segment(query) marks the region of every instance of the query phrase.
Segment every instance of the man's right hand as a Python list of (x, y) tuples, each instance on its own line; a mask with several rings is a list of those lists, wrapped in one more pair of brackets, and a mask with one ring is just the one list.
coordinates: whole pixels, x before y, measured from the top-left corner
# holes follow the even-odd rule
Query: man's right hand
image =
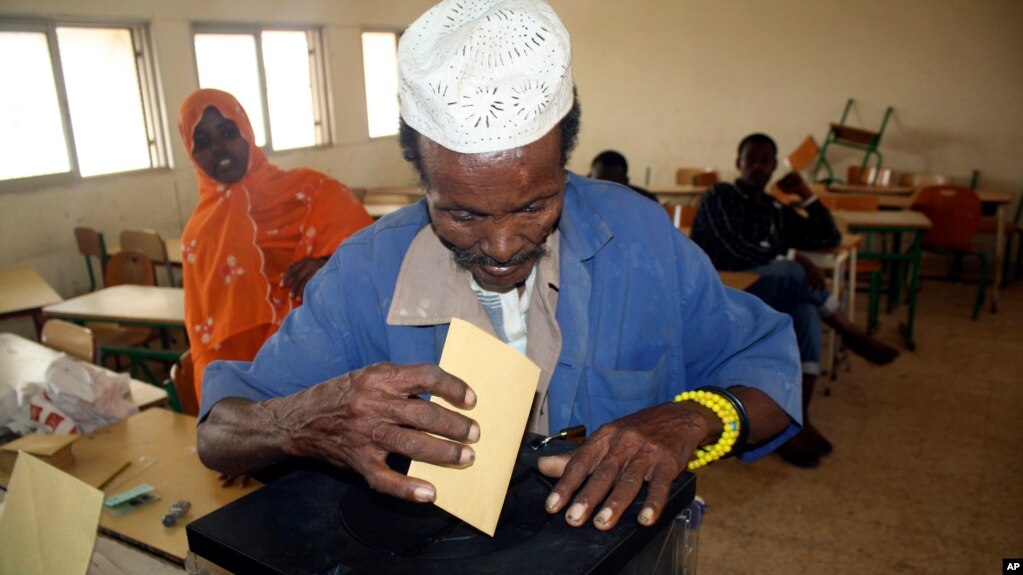
[[(470, 409), (475, 405), (476, 395), (464, 382), (433, 365), (400, 365), (380, 363), (329, 380), (293, 395), (254, 403), (238, 399), (226, 399), (217, 404), (200, 427), (200, 452), (205, 463), (240, 470), (247, 465), (273, 462), (267, 452), (279, 451), (288, 456), (317, 458), (359, 472), (374, 490), (408, 500), (427, 502), (435, 499), (435, 488), (429, 483), (391, 470), (384, 461), (391, 452), (416, 460), (446, 466), (469, 466), (476, 455), (466, 443), (476, 442), (480, 437), (479, 425), (464, 415), (417, 397), (421, 394), (436, 395), (461, 408)], [(263, 433), (274, 436), (259, 439)]]
[(810, 260), (801, 254), (796, 252), (795, 259), (805, 270), (805, 285), (812, 290), (822, 290), (826, 289), (826, 280), (823, 272)]

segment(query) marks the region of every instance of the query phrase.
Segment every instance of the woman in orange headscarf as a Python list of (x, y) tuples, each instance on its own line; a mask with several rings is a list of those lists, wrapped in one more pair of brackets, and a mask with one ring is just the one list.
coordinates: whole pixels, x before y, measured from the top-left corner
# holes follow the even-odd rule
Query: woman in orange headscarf
[(179, 130), (197, 172), (200, 199), (182, 234), (182, 256), (185, 297), (185, 315), (194, 366), (197, 397), (201, 399), (203, 369), (217, 359), (251, 360), (264, 342), (277, 330), (286, 313), (300, 304), (304, 286), (344, 239), (372, 222), (369, 215), (347, 187), (319, 172), (307, 169), (282, 170), (271, 164), (256, 145), (248, 115), (232, 95), (218, 90), (200, 89), (185, 99), (179, 110)]

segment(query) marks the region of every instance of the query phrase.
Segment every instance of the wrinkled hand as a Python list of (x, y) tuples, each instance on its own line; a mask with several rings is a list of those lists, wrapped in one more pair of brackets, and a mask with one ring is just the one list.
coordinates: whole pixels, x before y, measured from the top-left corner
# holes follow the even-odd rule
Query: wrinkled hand
[(797, 253), (795, 256), (795, 260), (804, 267), (806, 272), (805, 283), (808, 288), (815, 291), (826, 289), (826, 281), (823, 273), (814, 263), (804, 256)]
[(581, 526), (600, 505), (593, 524), (600, 530), (611, 530), (636, 498), (644, 483), (648, 483), (647, 497), (637, 520), (646, 527), (656, 523), (668, 499), (672, 482), (683, 472), (694, 451), (709, 436), (712, 411), (690, 402), (656, 405), (603, 426), (571, 454), (540, 458), (539, 469), (546, 475), (561, 478), (546, 501), (547, 512), (556, 513), (566, 507), (570, 499), (576, 495), (566, 513), (566, 522), (572, 526)]
[(292, 297), (297, 298), (301, 298), (304, 292), (304, 288), (306, 284), (319, 269), (324, 266), (326, 262), (326, 258), (306, 258), (292, 263), (282, 275), (281, 286), (291, 286), (290, 292)]
[(322, 459), (338, 466), (349, 467), (362, 475), (374, 490), (404, 499), (425, 502), (434, 501), (435, 489), (430, 483), (395, 472), (387, 466), (385, 459), (391, 453), (401, 454), (415, 460), (446, 466), (469, 466), (476, 454), (467, 444), (479, 440), (479, 425), (468, 417), (417, 397), (420, 393), (441, 397), (459, 408), (468, 409), (475, 405), (476, 395), (464, 382), (433, 365), (399, 365), (382, 363), (370, 366), (327, 381), (297, 394), (263, 402), (273, 422), (288, 438), (284, 449), (289, 455)]

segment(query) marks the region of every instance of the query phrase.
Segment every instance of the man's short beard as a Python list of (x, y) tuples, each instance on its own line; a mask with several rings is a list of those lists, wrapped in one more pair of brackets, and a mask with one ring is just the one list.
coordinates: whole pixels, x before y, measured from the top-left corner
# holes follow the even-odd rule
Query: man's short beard
[(474, 254), (458, 248), (454, 246), (449, 246), (452, 251), (456, 264), (463, 268), (470, 270), (474, 267), (481, 266), (504, 267), (514, 267), (522, 265), (530, 261), (538, 260), (548, 254), (545, 244), (540, 244), (534, 249), (527, 252), (523, 252), (516, 255), (504, 262), (499, 261), (494, 258), (480, 254)]

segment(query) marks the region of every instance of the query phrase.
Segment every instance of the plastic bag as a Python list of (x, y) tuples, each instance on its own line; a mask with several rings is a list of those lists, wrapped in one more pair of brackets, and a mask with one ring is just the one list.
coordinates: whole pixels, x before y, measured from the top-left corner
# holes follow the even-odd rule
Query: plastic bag
[(125, 374), (113, 373), (95, 366), (77, 361), (62, 353), (50, 363), (45, 376), (45, 386), (42, 399), (52, 404), (61, 413), (72, 420), (80, 433), (88, 433), (98, 428), (118, 421), (138, 412), (138, 408), (124, 397), (129, 391), (129, 377)]

